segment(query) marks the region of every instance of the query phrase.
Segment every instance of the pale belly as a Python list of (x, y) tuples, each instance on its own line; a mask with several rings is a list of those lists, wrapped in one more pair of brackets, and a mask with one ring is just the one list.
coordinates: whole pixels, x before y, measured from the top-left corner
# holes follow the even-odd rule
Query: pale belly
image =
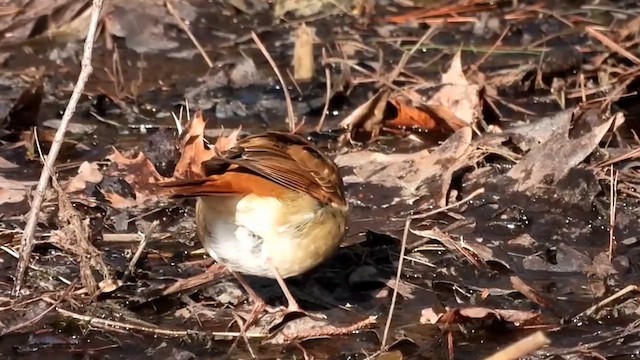
[[(199, 236), (204, 248), (215, 260), (228, 266), (231, 270), (245, 274), (270, 278), (275, 277), (268, 260), (283, 278), (299, 275), (312, 269), (331, 255), (339, 246), (345, 227), (344, 218), (325, 209), (314, 209), (310, 202), (304, 203), (297, 202), (284, 204), (273, 198), (217, 196), (198, 198), (198, 222)], [(283, 217), (289, 221), (282, 221)]]

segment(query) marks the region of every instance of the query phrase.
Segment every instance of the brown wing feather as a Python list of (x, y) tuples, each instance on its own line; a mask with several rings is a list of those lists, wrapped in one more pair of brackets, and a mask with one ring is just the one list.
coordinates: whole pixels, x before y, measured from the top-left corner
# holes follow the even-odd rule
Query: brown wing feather
[[(268, 132), (266, 133), (247, 137), (238, 141), (234, 147), (217, 157), (202, 164), (208, 177), (201, 180), (192, 180), (168, 186), (182, 188), (175, 192), (185, 196), (194, 196), (210, 194), (258, 192), (254, 189), (248, 189), (246, 185), (237, 184), (239, 179), (234, 176), (242, 174), (245, 181), (254, 181), (252, 187), (262, 186), (264, 191), (274, 191), (277, 185), (290, 189), (307, 193), (322, 202), (344, 205), (344, 186), (337, 167), (334, 162), (323, 153), (313, 144), (300, 136), (281, 132)], [(233, 181), (224, 182), (225, 174), (234, 174)], [(263, 181), (255, 182), (257, 177), (261, 177)]]

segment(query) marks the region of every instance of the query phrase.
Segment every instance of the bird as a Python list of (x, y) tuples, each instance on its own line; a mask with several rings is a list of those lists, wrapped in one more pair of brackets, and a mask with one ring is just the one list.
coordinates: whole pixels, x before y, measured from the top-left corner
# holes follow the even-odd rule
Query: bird
[[(339, 248), (345, 236), (349, 210), (343, 180), (335, 163), (313, 143), (297, 134), (274, 131), (269, 131), (240, 139), (231, 147), (202, 162), (202, 177), (170, 181), (162, 185), (170, 189), (174, 197), (197, 197), (195, 215), (196, 233), (204, 249), (217, 262), (225, 265), (247, 292), (253, 303), (252, 317), (265, 310), (308, 313), (300, 307), (285, 283), (285, 279), (303, 274), (315, 268), (332, 256)], [(272, 308), (246, 283), (245, 275), (276, 279), (286, 298), (288, 307)]]

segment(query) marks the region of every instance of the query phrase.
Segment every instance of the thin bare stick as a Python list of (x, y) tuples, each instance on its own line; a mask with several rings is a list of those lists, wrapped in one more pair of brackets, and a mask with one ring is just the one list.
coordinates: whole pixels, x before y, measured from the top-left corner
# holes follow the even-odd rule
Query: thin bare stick
[(325, 69), (326, 94), (325, 104), (323, 108), (321, 117), (315, 131), (321, 131), (327, 114), (331, 97), (331, 75), (330, 70), (328, 66), (324, 61), (326, 58), (326, 49), (322, 48), (323, 65)]
[(405, 257), (406, 243), (408, 236), (409, 229), (412, 218), (409, 216), (406, 220), (402, 238), (401, 247), (395, 282), (394, 291), (393, 293), (389, 311), (386, 321), (383, 335), (380, 349), (382, 352), (386, 348), (386, 344), (396, 302), (403, 263)]
[(92, 60), (92, 52), (98, 24), (103, 4), (103, 0), (93, 0), (91, 18), (85, 41), (80, 73), (76, 84), (64, 113), (48, 154), (46, 164), (43, 168), (41, 174), (32, 203), (27, 223), (21, 241), (21, 246), (20, 257), (16, 269), (14, 286), (12, 290), (13, 296), (19, 296), (26, 270), (29, 264), (31, 255), (34, 245), (34, 235), (37, 223), (38, 216), (50, 178), (50, 169), (54, 168), (55, 162), (61, 147), (68, 124), (75, 111), (78, 102), (84, 90), (85, 85), (93, 69), (91, 64)]
[(551, 342), (547, 336), (542, 331), (538, 331), (514, 343), (492, 355), (484, 359), (487, 360), (515, 360), (530, 354), (550, 344)]
[(182, 20), (172, 4), (172, 0), (166, 0), (166, 6), (168, 11), (176, 20), (185, 33), (186, 33), (198, 50), (210, 68), (211, 68), (215, 65), (213, 63), (197, 39), (190, 30), (185, 22)]
[(614, 255), (616, 246), (615, 239), (616, 208), (617, 206), (617, 194), (618, 172), (614, 170), (613, 163), (610, 167), (610, 202), (609, 225), (609, 261), (612, 260)]
[(273, 69), (277, 76), (281, 84), (285, 97), (287, 107), (289, 128), (291, 132), (295, 132), (296, 126), (296, 120), (291, 99), (289, 92), (283, 77), (276, 64), (261, 41), (258, 37), (255, 32), (252, 31), (251, 34), (252, 38), (267, 60)]

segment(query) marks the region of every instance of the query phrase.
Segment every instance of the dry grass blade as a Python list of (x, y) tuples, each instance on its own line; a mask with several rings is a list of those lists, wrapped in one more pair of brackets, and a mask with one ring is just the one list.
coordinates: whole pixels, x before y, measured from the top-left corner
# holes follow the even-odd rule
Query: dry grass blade
[(325, 121), (327, 114), (331, 97), (331, 91), (332, 87), (331, 80), (331, 73), (326, 63), (327, 56), (326, 55), (326, 50), (324, 47), (322, 50), (323, 64), (325, 71), (326, 94), (325, 103), (323, 108), (321, 117), (315, 131), (321, 131)]
[(210, 68), (211, 68), (215, 65), (213, 63), (197, 39), (190, 30), (187, 25), (180, 17), (173, 5), (171, 0), (166, 0), (166, 6), (168, 11), (176, 20), (180, 26), (185, 32), (196, 47)]
[(275, 62), (266, 49), (261, 41), (255, 33), (256, 32), (251, 33), (252, 38), (267, 60), (273, 69), (277, 76), (281, 84), (285, 97), (287, 107), (288, 119), (289, 128), (291, 132), (295, 132), (296, 126), (296, 120), (291, 99), (287, 86), (282, 75), (277, 66)]
[(85, 85), (93, 69), (91, 64), (93, 47), (97, 28), (103, 4), (103, 0), (93, 0), (92, 7), (90, 24), (85, 41), (80, 73), (68, 104), (63, 115), (58, 129), (56, 133), (47, 157), (46, 166), (43, 167), (31, 206), (27, 222), (21, 242), (20, 258), (16, 269), (14, 285), (11, 293), (15, 296), (19, 295), (34, 245), (34, 237), (38, 216), (51, 175), (50, 170), (54, 167), (57, 157), (62, 145), (67, 127), (75, 111), (78, 102), (84, 90)]
[(518, 341), (490, 356), (483, 360), (514, 360), (530, 354), (550, 344), (551, 342), (543, 332), (539, 331)]
[(625, 57), (633, 62), (637, 65), (640, 65), (640, 59), (625, 49), (620, 46), (603, 34), (598, 31), (594, 28), (590, 26), (585, 27), (585, 31), (602, 43), (607, 47)]
[(145, 233), (141, 235), (140, 243), (135, 253), (130, 262), (126, 272), (123, 274), (122, 279), (126, 279), (126, 277), (134, 271), (137, 262), (146, 246), (151, 239), (152, 235), (159, 223), (159, 221), (155, 219), (151, 224)]
[(609, 249), (608, 253), (609, 261), (613, 259), (616, 247), (615, 238), (616, 209), (617, 205), (617, 196), (618, 172), (614, 170), (613, 165), (611, 165), (610, 168), (610, 200), (609, 223)]

